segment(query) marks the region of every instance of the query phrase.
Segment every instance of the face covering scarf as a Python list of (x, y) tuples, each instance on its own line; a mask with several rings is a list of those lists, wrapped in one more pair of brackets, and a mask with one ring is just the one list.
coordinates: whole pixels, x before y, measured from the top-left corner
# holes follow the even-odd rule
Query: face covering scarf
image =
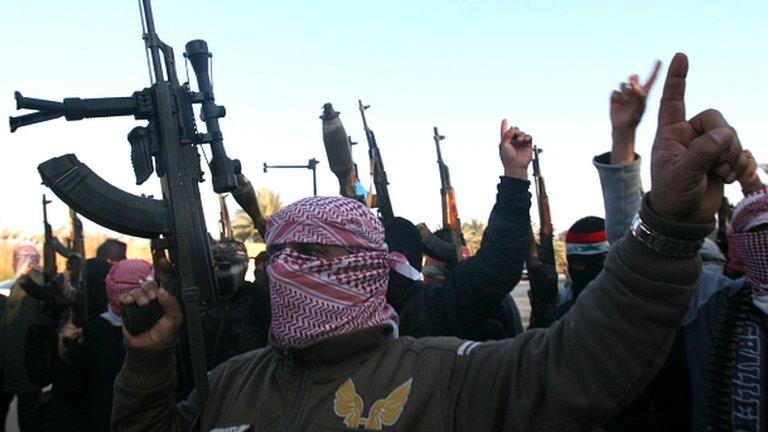
[(13, 251), (12, 260), (12, 264), (14, 272), (17, 278), (27, 263), (34, 269), (39, 271), (41, 270), (40, 261), (40, 254), (34, 245), (18, 245)]
[(119, 319), (121, 318), (120, 305), (120, 297), (141, 286), (142, 283), (153, 280), (154, 276), (154, 270), (151, 264), (145, 261), (138, 259), (125, 259), (117, 262), (110, 270), (105, 279), (105, 286), (108, 303), (108, 311)]
[[(282, 347), (301, 346), (325, 338), (397, 320), (397, 313), (385, 302), (389, 268), (411, 277), (418, 277), (419, 273), (409, 266), (405, 257), (398, 253), (387, 253), (383, 227), (377, 218), (363, 205), (353, 200), (340, 197), (309, 197), (296, 202), (276, 213), (270, 218), (266, 240), (268, 248), (283, 246), (272, 258), (267, 270), (270, 281), (272, 320), (271, 332), (274, 343)], [(332, 258), (319, 258), (301, 254), (290, 247), (292, 243), (317, 244), (348, 247), (354, 253)]]
[(768, 230), (764, 229), (756, 231), (749, 231), (768, 223), (768, 189), (763, 188), (746, 196), (737, 206), (733, 214), (729, 239), (737, 256), (740, 269), (745, 275), (745, 279), (751, 284), (753, 301), (758, 308), (768, 314)]

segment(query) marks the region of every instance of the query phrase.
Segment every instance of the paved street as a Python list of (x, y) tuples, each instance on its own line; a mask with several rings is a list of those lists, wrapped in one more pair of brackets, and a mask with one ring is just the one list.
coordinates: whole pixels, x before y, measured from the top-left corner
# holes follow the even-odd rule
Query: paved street
[(528, 292), (530, 287), (528, 281), (520, 281), (511, 294), (514, 300), (517, 305), (522, 317), (523, 326), (527, 328), (529, 322), (530, 312), (530, 303), (528, 297)]

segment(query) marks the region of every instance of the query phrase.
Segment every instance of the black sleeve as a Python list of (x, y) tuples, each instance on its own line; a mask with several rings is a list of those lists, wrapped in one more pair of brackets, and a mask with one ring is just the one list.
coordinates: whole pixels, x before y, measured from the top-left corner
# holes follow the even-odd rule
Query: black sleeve
[(440, 298), (437, 305), (440, 309), (440, 315), (453, 317), (458, 323), (461, 337), (471, 338), (475, 329), (495, 311), (520, 280), (524, 261), (528, 254), (530, 239), (530, 215), (531, 195), (528, 190), (530, 182), (503, 176), (498, 186), (497, 201), (490, 215), (480, 248), (475, 255), (457, 265), (449, 274), (440, 293)]

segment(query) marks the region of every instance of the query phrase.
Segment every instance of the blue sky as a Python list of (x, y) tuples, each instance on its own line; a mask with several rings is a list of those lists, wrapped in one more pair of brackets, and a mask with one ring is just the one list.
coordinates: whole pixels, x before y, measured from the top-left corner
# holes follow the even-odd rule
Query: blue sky
[[(333, 102), (352, 138), (362, 143), (354, 151), (364, 185), (368, 185), (366, 146), (356, 99), (372, 105), (367, 117), (377, 136), (390, 180), (395, 213), (436, 227), (440, 220), (439, 181), (431, 133), (434, 125), (447, 137), (443, 147), (445, 161), (450, 167), (462, 220), (486, 219), (495, 199), (495, 186), (502, 171), (497, 150), (499, 121), (504, 117), (533, 135), (535, 143), (545, 149), (542, 159), (556, 230), (564, 230), (581, 215), (603, 215), (599, 183), (590, 158), (610, 149), (609, 94), (633, 72), (645, 77), (657, 57), (666, 64), (677, 50), (689, 54), (690, 65), (687, 99), (689, 116), (709, 107), (719, 108), (740, 133), (741, 141), (763, 162), (768, 161), (765, 133), (768, 65), (766, 54), (768, 3), (756, 0), (697, 0), (629, 2), (603, 1), (293, 1), (273, 2), (161, 0), (153, 3), (159, 36), (176, 50), (181, 80), (186, 79), (181, 54), (186, 40), (206, 39), (213, 54), (213, 75), (217, 102), (227, 107), (227, 117), (221, 121), (227, 153), (242, 160), (245, 171), (257, 187), (274, 188), (287, 203), (311, 193), (311, 174), (299, 171), (261, 172), (261, 164), (302, 164), (312, 157), (319, 158), (318, 177), (320, 194), (337, 194), (338, 187), (325, 159), (319, 117), (324, 102)], [(13, 90), (38, 98), (122, 96), (149, 85), (136, 1), (36, 1), (6, 2), (2, 7), (5, 62), (0, 74), (0, 112), (16, 116)], [(3, 203), (8, 203), (0, 214), (0, 228), (39, 230), (41, 184), (35, 166), (48, 158), (71, 152), (112, 183), (130, 192), (160, 195), (156, 177), (139, 187), (134, 186), (126, 134), (139, 122), (125, 118), (66, 122), (60, 119), (9, 133), (6, 127), (0, 128), (0, 140), (6, 156), (0, 163)], [(661, 83), (650, 94), (648, 108), (638, 133), (638, 153), (650, 154)], [(217, 203), (209, 182), (201, 185), (209, 228), (216, 233)], [(67, 209), (59, 203), (50, 208), (52, 223), (64, 223)], [(645, 188), (650, 189), (647, 159), (644, 163)], [(738, 187), (732, 186), (727, 194), (738, 199)]]

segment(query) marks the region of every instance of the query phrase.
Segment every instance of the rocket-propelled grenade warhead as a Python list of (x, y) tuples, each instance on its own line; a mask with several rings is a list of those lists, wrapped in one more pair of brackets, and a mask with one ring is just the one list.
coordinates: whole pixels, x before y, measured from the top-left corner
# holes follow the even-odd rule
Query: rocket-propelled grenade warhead
[(354, 170), (354, 166), (349, 145), (348, 136), (342, 123), (339, 116), (340, 113), (334, 110), (331, 103), (326, 103), (323, 107), (323, 113), (320, 117), (322, 121), (323, 140), (331, 171), (338, 177), (342, 178), (347, 176), (350, 172)]

